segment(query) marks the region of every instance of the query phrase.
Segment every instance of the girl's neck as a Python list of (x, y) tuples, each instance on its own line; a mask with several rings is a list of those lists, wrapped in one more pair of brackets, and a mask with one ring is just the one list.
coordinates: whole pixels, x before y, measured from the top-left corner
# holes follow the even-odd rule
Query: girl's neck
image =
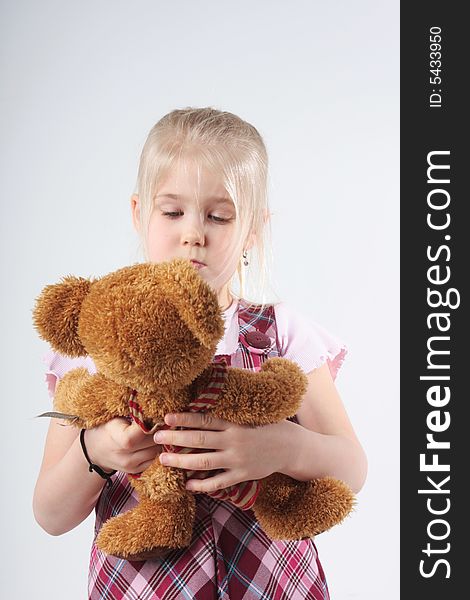
[(228, 289), (224, 289), (219, 292), (218, 301), (219, 301), (219, 305), (221, 309), (223, 312), (227, 310), (231, 306), (233, 302), (233, 298), (229, 292)]

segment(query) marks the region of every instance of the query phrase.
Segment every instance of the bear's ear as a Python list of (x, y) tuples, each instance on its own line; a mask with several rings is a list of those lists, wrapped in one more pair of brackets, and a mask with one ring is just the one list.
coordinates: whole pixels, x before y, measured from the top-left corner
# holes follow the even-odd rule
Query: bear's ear
[(157, 265), (164, 273), (164, 279), (163, 284), (180, 316), (201, 344), (208, 348), (215, 348), (218, 341), (224, 334), (224, 325), (216, 294), (200, 276), (188, 259), (175, 259), (169, 262)]
[(78, 335), (78, 322), (83, 301), (89, 292), (92, 282), (87, 279), (70, 276), (63, 278), (60, 283), (46, 286), (37, 299), (33, 313), (33, 320), (40, 337), (49, 343), (55, 351), (74, 357), (83, 356), (87, 354)]

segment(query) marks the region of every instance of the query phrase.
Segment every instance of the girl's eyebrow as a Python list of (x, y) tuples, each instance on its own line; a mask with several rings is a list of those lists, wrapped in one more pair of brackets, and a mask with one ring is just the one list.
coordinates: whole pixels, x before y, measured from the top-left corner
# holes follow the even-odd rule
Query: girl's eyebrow
[[(227, 197), (222, 197), (217, 196), (213, 197), (208, 197), (204, 199), (209, 202), (212, 201), (219, 203), (224, 203), (233, 204), (232, 200)], [(159, 194), (155, 197), (160, 198), (168, 198), (174, 200), (180, 201), (184, 201), (185, 198), (177, 194), (163, 193), (165, 194)]]

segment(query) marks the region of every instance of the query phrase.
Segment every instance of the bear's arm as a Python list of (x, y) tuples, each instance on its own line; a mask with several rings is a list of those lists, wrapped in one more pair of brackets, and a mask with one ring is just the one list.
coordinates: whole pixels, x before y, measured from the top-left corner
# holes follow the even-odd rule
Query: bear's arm
[(54, 398), (54, 409), (59, 412), (79, 417), (72, 423), (78, 427), (86, 429), (98, 426), (108, 421), (114, 417), (125, 416), (129, 415), (128, 401), (130, 394), (129, 388), (116, 384), (99, 373), (91, 375), (86, 368), (78, 368), (66, 373), (57, 386)]
[(214, 415), (228, 421), (242, 425), (265, 425), (274, 423), (295, 415), (300, 405), (307, 388), (307, 378), (300, 368), (294, 363), (286, 359), (280, 358), (271, 358), (264, 363), (258, 373), (242, 369), (228, 367), (223, 395), (213, 410)]

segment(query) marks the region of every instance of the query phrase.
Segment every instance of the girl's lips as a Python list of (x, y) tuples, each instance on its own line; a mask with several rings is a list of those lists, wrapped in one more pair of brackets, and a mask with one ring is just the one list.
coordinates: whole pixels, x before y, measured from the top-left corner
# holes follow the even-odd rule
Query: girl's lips
[(197, 269), (201, 269), (206, 266), (205, 264), (195, 260), (191, 260), (192, 265)]

